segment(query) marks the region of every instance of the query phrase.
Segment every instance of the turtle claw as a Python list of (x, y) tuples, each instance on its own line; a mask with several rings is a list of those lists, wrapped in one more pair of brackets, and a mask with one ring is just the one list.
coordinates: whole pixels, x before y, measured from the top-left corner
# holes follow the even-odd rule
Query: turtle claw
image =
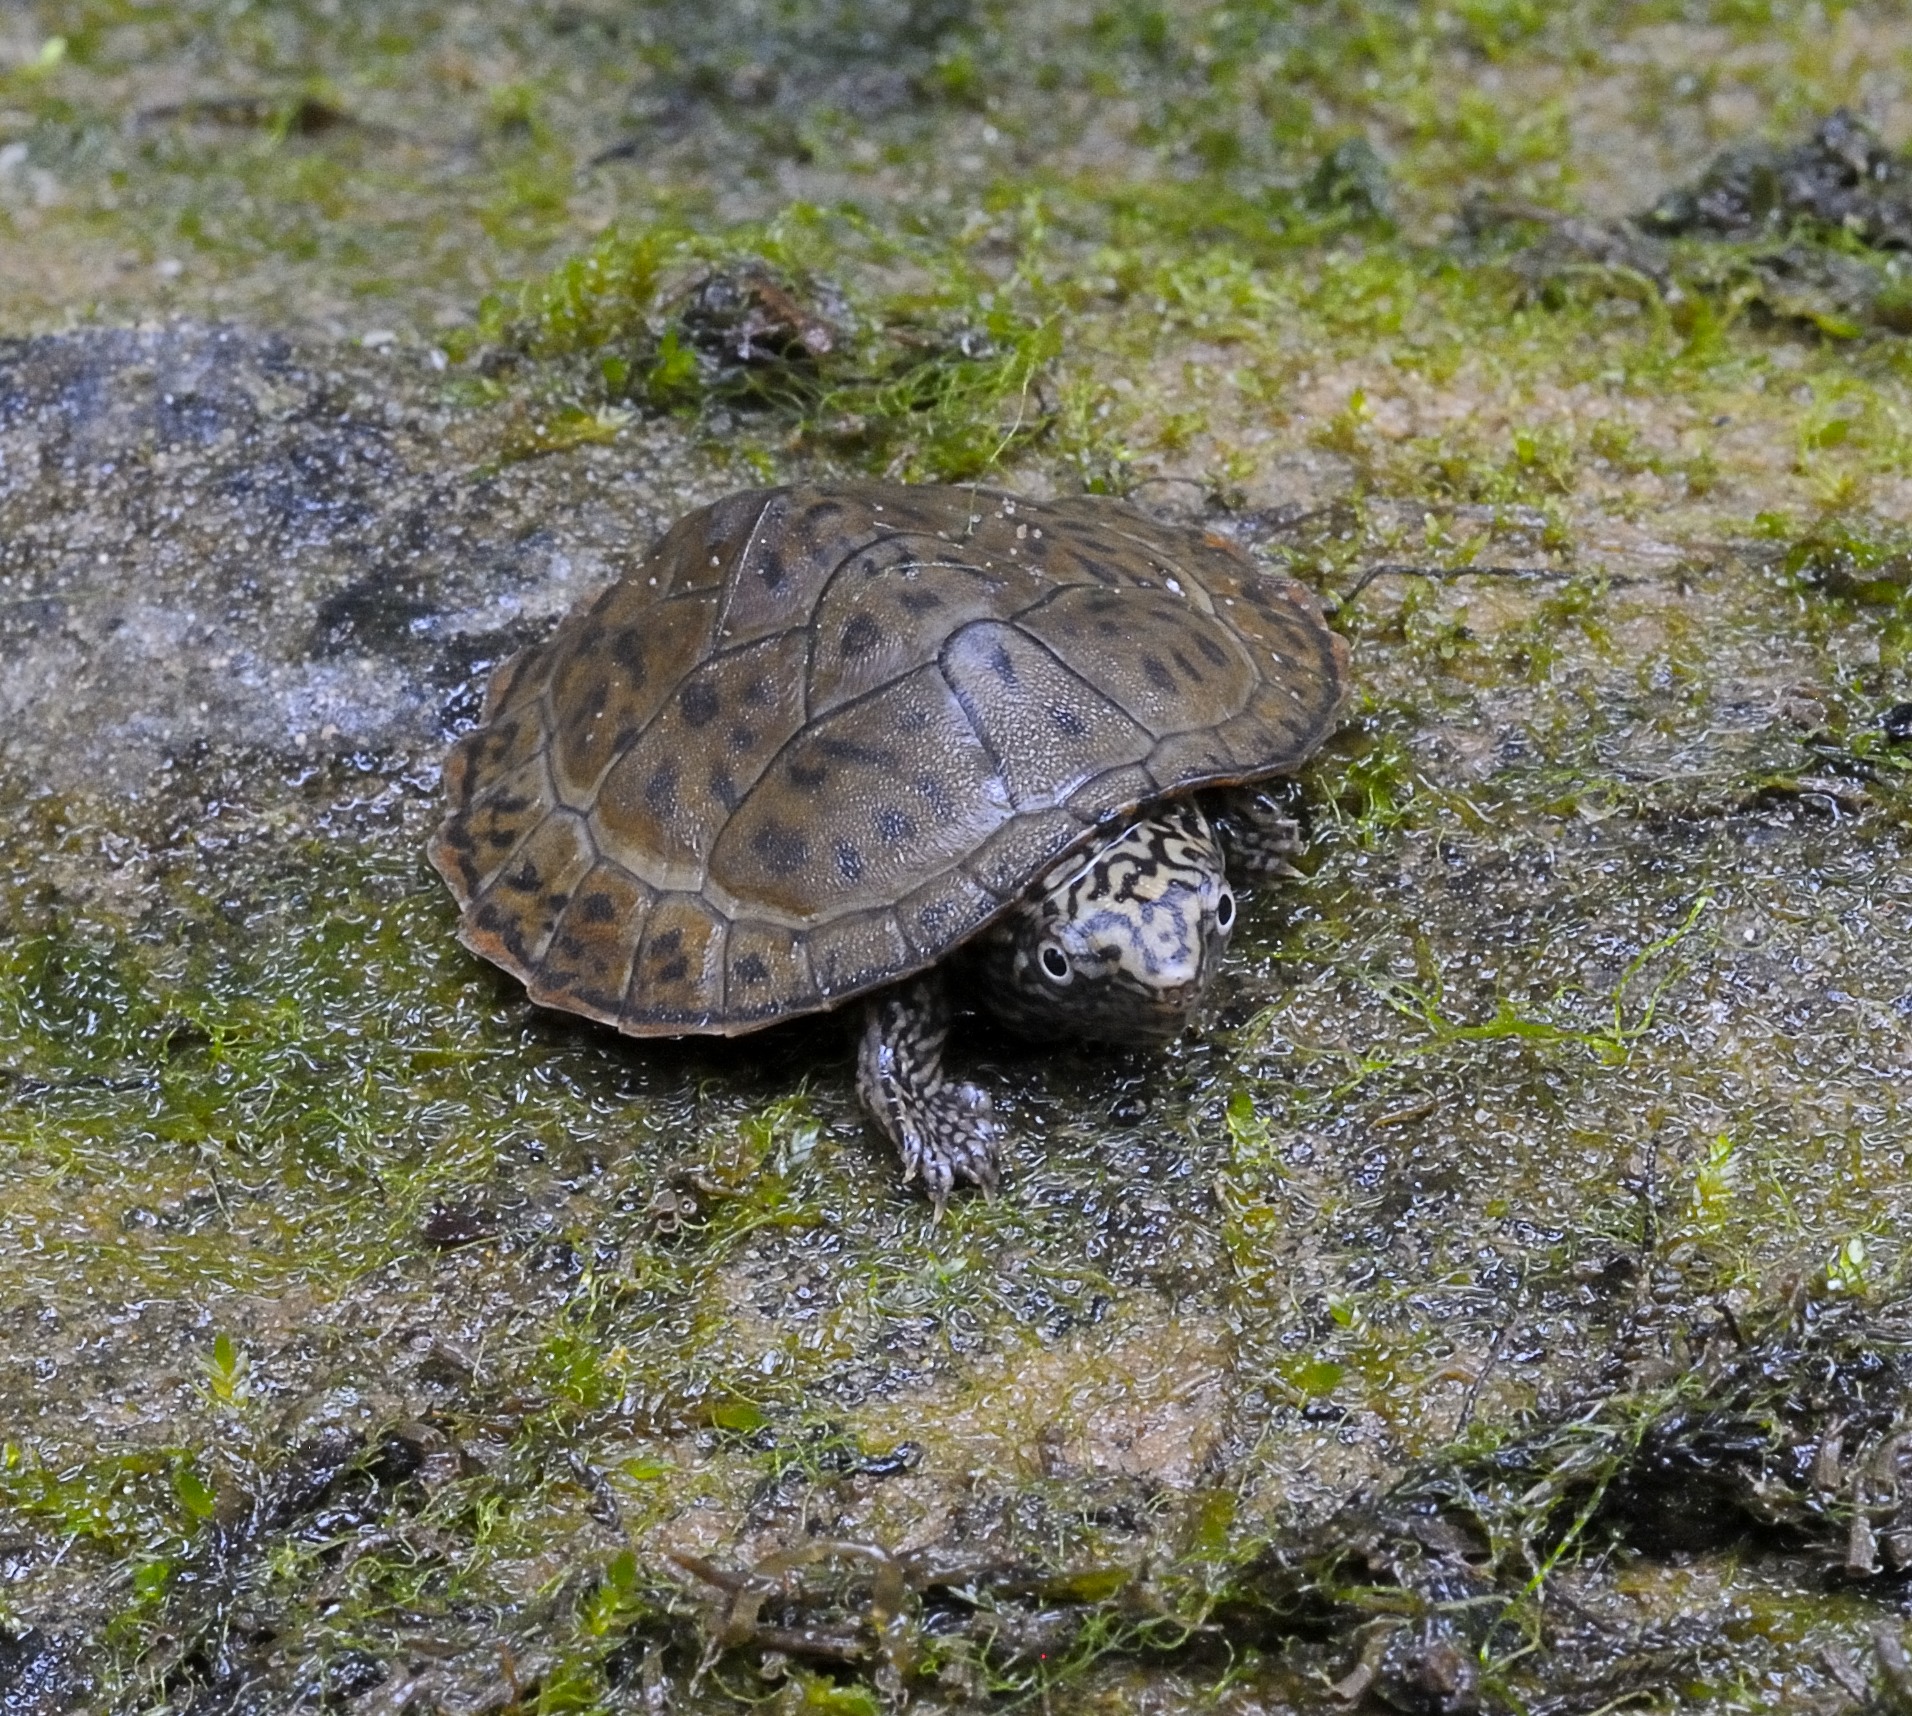
[(869, 1004), (858, 1060), (858, 1088), (867, 1111), (901, 1155), (904, 1181), (920, 1178), (939, 1219), (955, 1186), (970, 1183), (991, 1194), (1001, 1185), (997, 1141), (1001, 1134), (988, 1093), (974, 1084), (949, 1082), (942, 1073), (941, 1058), (947, 1031), (947, 1007), (937, 987), (926, 980), (877, 997)]
[(997, 1142), (1001, 1129), (991, 1116), (988, 1094), (973, 1085), (944, 1085), (932, 1092), (907, 1092), (892, 1084), (877, 1120), (902, 1155), (904, 1182), (920, 1179), (939, 1219), (954, 1188), (968, 1183), (991, 1195), (1001, 1187)]

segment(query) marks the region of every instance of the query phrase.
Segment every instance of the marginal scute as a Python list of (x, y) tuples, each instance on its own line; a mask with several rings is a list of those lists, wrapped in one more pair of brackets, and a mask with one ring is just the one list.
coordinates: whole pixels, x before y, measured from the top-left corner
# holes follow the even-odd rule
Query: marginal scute
[(1007, 823), (964, 864), (965, 870), (976, 882), (1004, 904), (1017, 899), (1052, 861), (1082, 839), (1086, 832), (1084, 824), (1065, 810), (1053, 809), (1021, 815)]
[(707, 902), (696, 895), (678, 892), (659, 895), (647, 913), (622, 1016), (624, 1027), (675, 1028), (681, 1031), (703, 1030), (722, 1017), (724, 996), (724, 954), (729, 922)]
[(484, 720), (489, 725), (497, 722), (523, 694), (535, 695), (545, 682), (549, 664), (550, 644), (520, 650), (495, 669), (488, 680), (484, 705)]
[(983, 926), (1000, 910), (1000, 900), (963, 871), (955, 868), (902, 898), (895, 911), (899, 928), (917, 958), (927, 963)]
[(879, 908), (840, 918), (805, 934), (805, 948), (820, 994), (828, 1000), (860, 993), (912, 964), (912, 953), (891, 909)]
[(475, 950), (497, 959), (496, 947), (509, 954), (512, 964), (530, 970), (542, 959), (579, 878), (590, 868), (596, 854), (579, 818), (559, 810), (545, 815), (474, 898), (491, 909), (483, 946), (471, 941)]
[(1068, 810), (1085, 823), (1101, 823), (1126, 812), (1157, 795), (1158, 789), (1153, 777), (1142, 764), (1108, 770), (1088, 782), (1068, 800)]
[(803, 937), (778, 924), (748, 919), (733, 923), (726, 947), (726, 1018), (743, 1027), (821, 1005)]
[(492, 777), (479, 770), (463, 781), (467, 794), (463, 804), (457, 802), (432, 844), (434, 862), (463, 901), (481, 895), (510, 862), (525, 839), (546, 817), (551, 803), (548, 763), (541, 751), (508, 772)]
[(643, 926), (655, 893), (618, 865), (602, 860), (576, 880), (542, 958), (526, 985), (533, 1001), (563, 1007), (612, 1025), (620, 1021)]
[(1293, 771), (1329, 733), (1348, 686), (1346, 649), (1302, 587), (1263, 573), (1235, 546), (1090, 497), (1041, 503), (983, 490), (862, 483), (743, 492), (681, 519), (635, 568), (493, 674), (483, 724), (453, 747), (445, 764), (446, 813), (430, 855), (461, 904), (461, 938), (526, 981), (531, 997), (644, 1035), (745, 1031), (888, 984), (938, 962), (1107, 825), (1163, 797)]

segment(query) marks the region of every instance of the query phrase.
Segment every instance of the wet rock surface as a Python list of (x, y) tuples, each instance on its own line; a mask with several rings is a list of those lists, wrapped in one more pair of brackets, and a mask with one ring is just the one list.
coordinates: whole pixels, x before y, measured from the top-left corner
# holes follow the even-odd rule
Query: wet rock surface
[(0, 705), (6, 765), (52, 789), (89, 786), (134, 793), (197, 746), (244, 747), (288, 758), (346, 751), (400, 752), (427, 763), (447, 730), (472, 717), (482, 673), (641, 550), (661, 526), (657, 492), (624, 463), (594, 479), (575, 461), (514, 466), (487, 477), (443, 441), (448, 419), (428, 369), (415, 373), (232, 328), (174, 325), (10, 341), (0, 348)]

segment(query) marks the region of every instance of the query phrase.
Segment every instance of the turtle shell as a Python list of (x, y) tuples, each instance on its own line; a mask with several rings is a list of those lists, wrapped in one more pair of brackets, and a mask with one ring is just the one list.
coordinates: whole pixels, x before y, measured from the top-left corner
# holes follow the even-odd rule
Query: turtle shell
[(1096, 498), (1041, 502), (970, 488), (860, 483), (741, 492), (681, 519), (636, 568), (495, 672), (481, 724), (453, 747), (444, 770), (449, 809), (430, 854), (461, 905), (460, 939), (523, 980), (532, 998), (638, 1035), (735, 1034), (835, 1004), (930, 966), (996, 918), (1060, 858), (1149, 801), (1293, 771), (1330, 732), (1347, 690), (1347, 651), (1303, 586), (1262, 573), (1230, 543)]

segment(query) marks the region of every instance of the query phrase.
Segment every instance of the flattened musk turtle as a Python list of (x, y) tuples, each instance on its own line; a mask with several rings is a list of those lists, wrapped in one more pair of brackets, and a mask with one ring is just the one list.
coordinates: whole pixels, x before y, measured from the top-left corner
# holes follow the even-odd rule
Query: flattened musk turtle
[(1230, 881), (1289, 872), (1297, 831), (1255, 783), (1295, 770), (1330, 732), (1348, 687), (1347, 650), (1303, 587), (1260, 572), (1230, 543), (1097, 499), (1040, 502), (969, 488), (854, 483), (741, 492), (681, 519), (637, 567), (495, 673), (481, 725), (455, 745), (444, 769), (449, 808), (430, 855), (461, 904), (460, 939), (525, 982), (531, 998), (639, 1035), (737, 1034), (863, 998), (858, 1087), (869, 1112), (940, 1207), (954, 1183), (996, 1184), (998, 1131), (985, 1094), (942, 1068), (953, 991), (1024, 1036), (1160, 1044), (1185, 1026), (1236, 920)]

